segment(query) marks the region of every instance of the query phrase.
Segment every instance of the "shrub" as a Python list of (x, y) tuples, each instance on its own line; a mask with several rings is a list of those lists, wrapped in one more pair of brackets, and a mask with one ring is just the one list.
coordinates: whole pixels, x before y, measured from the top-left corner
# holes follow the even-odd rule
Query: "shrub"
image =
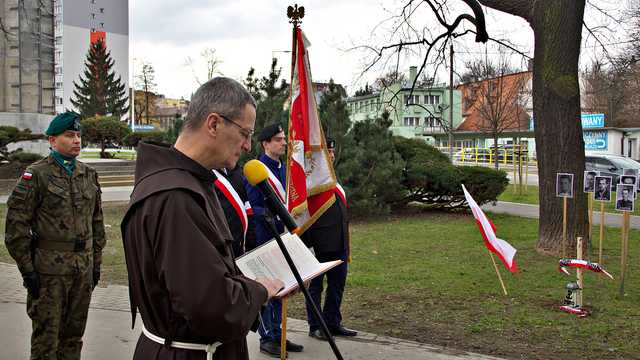
[(498, 196), (502, 193), (508, 184), (508, 180), (505, 172), (482, 167), (469, 167), (465, 166), (459, 167), (452, 165), (448, 157), (435, 148), (420, 140), (412, 139), (395, 139), (396, 147), (406, 164), (403, 172), (402, 183), (405, 190), (404, 196), (397, 205), (401, 206), (413, 202), (417, 202), (432, 208), (451, 209), (466, 206), (466, 201), (460, 184), (465, 186), (479, 205), (492, 201), (496, 201)]
[(148, 141), (161, 142), (165, 141), (166, 137), (166, 133), (159, 131), (152, 131), (150, 132), (135, 132), (131, 133), (125, 137), (123, 141), (126, 146), (130, 146), (137, 147), (139, 142), (141, 141), (145, 142)]
[(9, 161), (14, 162), (27, 163), (29, 164), (39, 160), (43, 158), (43, 156), (39, 154), (35, 153), (31, 153), (27, 152), (18, 151), (13, 153), (9, 156)]

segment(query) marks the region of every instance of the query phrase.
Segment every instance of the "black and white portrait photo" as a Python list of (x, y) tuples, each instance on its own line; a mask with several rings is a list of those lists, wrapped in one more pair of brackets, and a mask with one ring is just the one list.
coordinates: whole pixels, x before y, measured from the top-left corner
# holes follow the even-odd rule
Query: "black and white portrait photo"
[(584, 192), (587, 193), (593, 193), (595, 190), (595, 178), (598, 174), (598, 172), (594, 171), (585, 171), (584, 174), (584, 182), (583, 180), (584, 188)]
[(634, 197), (633, 193), (635, 192), (635, 186), (631, 185), (619, 184), (618, 183), (616, 193), (616, 204), (615, 209), (619, 211), (626, 211), (633, 212), (634, 208)]
[(557, 173), (556, 186), (556, 197), (562, 197), (573, 198), (573, 174), (565, 173)]
[(629, 185), (636, 185), (637, 177), (632, 175), (622, 175), (620, 178), (620, 184)]
[(612, 178), (608, 176), (595, 176), (595, 183), (594, 200), (603, 202), (607, 202), (611, 201), (611, 188)]

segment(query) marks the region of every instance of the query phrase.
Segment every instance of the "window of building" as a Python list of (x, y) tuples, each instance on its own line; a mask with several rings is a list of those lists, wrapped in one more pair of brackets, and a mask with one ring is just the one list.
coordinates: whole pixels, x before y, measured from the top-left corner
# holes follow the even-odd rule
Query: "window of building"
[(440, 127), (440, 123), (439, 118), (431, 116), (427, 116), (429, 117), (425, 117), (425, 121), (424, 125), (428, 127)]
[(419, 118), (417, 117), (405, 117), (404, 120), (404, 126), (419, 126)]
[(419, 97), (420, 99), (419, 95), (414, 95), (414, 104), (420, 104), (420, 100)]
[(434, 101), (433, 104), (436, 105), (440, 104), (440, 97), (439, 95), (435, 95), (434, 97)]
[(99, 9), (100, 13), (104, 13), (104, 8), (101, 8)]
[(412, 100), (410, 96), (408, 95), (404, 95), (404, 103), (407, 104), (411, 104), (411, 100)]

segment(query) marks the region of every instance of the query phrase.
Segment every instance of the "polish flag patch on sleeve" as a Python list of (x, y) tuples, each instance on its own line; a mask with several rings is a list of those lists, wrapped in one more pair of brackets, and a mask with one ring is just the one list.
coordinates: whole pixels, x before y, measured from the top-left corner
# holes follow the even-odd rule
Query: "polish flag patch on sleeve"
[(31, 180), (33, 175), (31, 174), (33, 173), (28, 172), (24, 172), (22, 176), (22, 179), (27, 180)]

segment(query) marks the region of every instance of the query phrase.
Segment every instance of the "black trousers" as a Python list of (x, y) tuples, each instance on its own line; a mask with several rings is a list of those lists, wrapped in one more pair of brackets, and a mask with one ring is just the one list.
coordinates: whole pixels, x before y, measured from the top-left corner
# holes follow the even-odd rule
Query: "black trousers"
[[(343, 263), (333, 268), (328, 272), (313, 279), (310, 285), (309, 290), (310, 296), (318, 308), (321, 309), (322, 315), (328, 327), (336, 327), (340, 325), (342, 318), (340, 309), (348, 271), (347, 256), (347, 250), (335, 252), (316, 253), (316, 257), (320, 262), (324, 262), (336, 260), (343, 260)], [(309, 302), (306, 303), (307, 317), (310, 331), (318, 330), (321, 326), (319, 321), (316, 317)], [(325, 294), (324, 306), (321, 306), (321, 301), (325, 276), (327, 279), (327, 288)]]

